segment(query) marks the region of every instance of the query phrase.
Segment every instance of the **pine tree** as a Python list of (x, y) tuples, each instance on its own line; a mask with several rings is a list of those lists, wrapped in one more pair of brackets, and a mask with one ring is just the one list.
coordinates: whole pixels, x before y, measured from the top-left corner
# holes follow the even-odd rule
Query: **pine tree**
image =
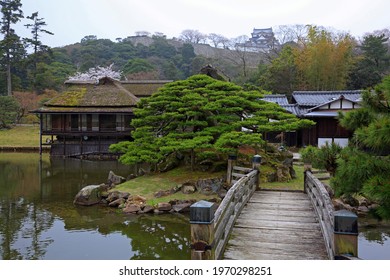
[(121, 158), (122, 163), (130, 164), (147, 162), (152, 163), (158, 163), (168, 155), (175, 152), (190, 155), (192, 166), (195, 162), (196, 155), (206, 149), (213, 149), (227, 154), (236, 151), (239, 146), (246, 144), (257, 148), (263, 143), (262, 133), (273, 131), (289, 131), (312, 125), (311, 121), (298, 119), (295, 115), (288, 113), (278, 105), (261, 100), (266, 92), (252, 91), (244, 91), (241, 87), (229, 82), (219, 81), (204, 75), (196, 75), (187, 79), (167, 84), (149, 98), (141, 99), (138, 107), (135, 111), (136, 118), (131, 122), (135, 130), (132, 134), (134, 142), (124, 142), (112, 146), (113, 150), (125, 153)]
[(37, 65), (39, 61), (39, 54), (45, 53), (49, 51), (50, 49), (48, 46), (43, 44), (40, 39), (42, 33), (51, 35), (55, 34), (43, 28), (47, 25), (42, 18), (38, 18), (38, 12), (36, 12), (31, 15), (26, 17), (34, 22), (33, 23), (24, 25), (31, 30), (32, 38), (26, 38), (27, 43), (31, 45), (34, 51), (32, 56), (33, 72), (32, 70), (33, 78), (33, 87), (36, 88), (36, 84), (37, 80), (36, 78), (37, 74)]
[(333, 181), (334, 186), (337, 194), (350, 194), (354, 192), (360, 192), (377, 202), (380, 206), (376, 211), (381, 217), (390, 219), (390, 122), (390, 76), (388, 76), (373, 90), (366, 90), (363, 95), (363, 108), (351, 112), (342, 118), (341, 124), (349, 129), (354, 130), (354, 142), (357, 149), (353, 150), (348, 150), (342, 154), (336, 176)]
[(1, 12), (3, 16), (1, 20), (1, 32), (4, 36), (4, 38), (1, 42), (1, 48), (4, 54), (4, 59), (6, 67), (7, 83), (7, 93), (10, 97), (12, 94), (12, 88), (11, 67), (13, 62), (20, 54), (24, 52), (24, 48), (21, 42), (20, 38), (12, 27), (12, 25), (20, 21), (23, 17), (23, 13), (21, 9), (22, 5), (21, 0), (0, 0), (1, 8)]
[(370, 87), (374, 87), (376, 84), (380, 83), (385, 76), (389, 74), (390, 70), (390, 56), (387, 45), (388, 38), (383, 34), (378, 36), (373, 35), (369, 35), (365, 37), (361, 46), (362, 53), (357, 59), (356, 65), (352, 70), (350, 76), (350, 88), (363, 89)]

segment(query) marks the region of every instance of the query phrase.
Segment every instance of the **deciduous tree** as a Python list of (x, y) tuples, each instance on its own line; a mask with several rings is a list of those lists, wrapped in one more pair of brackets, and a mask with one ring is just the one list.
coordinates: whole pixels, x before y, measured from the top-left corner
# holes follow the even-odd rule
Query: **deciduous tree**
[(207, 37), (206, 35), (202, 33), (197, 30), (185, 29), (187, 30), (183, 30), (180, 35), (180, 39), (187, 43), (191, 43), (198, 44), (204, 41)]
[(111, 66), (105, 67), (99, 66), (90, 68), (88, 71), (84, 72), (78, 72), (72, 76), (68, 77), (69, 80), (98, 80), (101, 78), (105, 77), (109, 77), (113, 79), (120, 80), (122, 73), (117, 71), (113, 70), (113, 64), (109, 65)]
[(354, 42), (348, 34), (333, 34), (332, 32), (319, 28), (315, 26), (311, 26), (308, 35), (308, 41), (302, 48), (296, 48), (296, 64), (298, 69), (300, 89), (311, 90), (341, 90), (346, 88), (348, 75), (350, 69), (352, 65), (352, 50)]

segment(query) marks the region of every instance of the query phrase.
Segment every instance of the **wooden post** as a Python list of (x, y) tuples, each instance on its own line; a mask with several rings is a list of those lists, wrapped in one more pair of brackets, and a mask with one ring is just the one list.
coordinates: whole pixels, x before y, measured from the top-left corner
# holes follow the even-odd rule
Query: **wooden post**
[(233, 167), (236, 163), (237, 157), (236, 155), (229, 155), (228, 158), (227, 176), (227, 179), (226, 179), (228, 186), (231, 186), (232, 178)]
[(190, 208), (191, 239), (191, 260), (215, 260), (214, 232), (214, 216), (216, 208), (215, 204), (213, 203), (201, 200), (201, 201), (194, 203)]
[(358, 219), (357, 215), (352, 212), (345, 210), (341, 210), (334, 212), (334, 255), (335, 259), (342, 259), (345, 255), (354, 257), (358, 258)]
[(256, 183), (256, 190), (260, 190), (260, 171), (261, 161), (262, 159), (260, 155), (255, 155), (252, 160), (252, 168), (258, 171)]
[(40, 124), (40, 137), (39, 152), (40, 158), (42, 155), (42, 141), (43, 125), (43, 115), (41, 114), (39, 114)]

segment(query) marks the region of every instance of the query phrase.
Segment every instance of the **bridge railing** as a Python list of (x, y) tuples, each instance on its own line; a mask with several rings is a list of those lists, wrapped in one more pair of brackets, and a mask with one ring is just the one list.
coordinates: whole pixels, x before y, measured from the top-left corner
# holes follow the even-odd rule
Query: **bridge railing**
[(327, 191), (321, 181), (314, 176), (308, 169), (304, 175), (304, 190), (308, 195), (316, 212), (323, 236), (327, 252), (330, 259), (352, 258), (357, 258), (358, 254), (357, 241), (358, 230), (357, 232), (357, 217), (354, 213), (345, 210), (335, 211), (332, 201)]
[(220, 259), (222, 256), (235, 222), (242, 210), (256, 189), (258, 170), (253, 170), (248, 174), (243, 176), (230, 188), (222, 202), (215, 213), (214, 220), (214, 237), (215, 255), (215, 259)]
[(191, 259), (202, 260), (221, 259), (223, 254), (235, 222), (244, 207), (258, 187), (259, 179), (259, 172), (258, 168), (260, 164), (261, 158), (254, 158), (253, 169), (235, 166), (231, 166), (232, 170), (228, 174), (234, 178), (227, 178), (235, 183), (229, 190), (216, 210), (215, 209), (215, 204), (202, 201), (196, 203), (192, 205), (190, 210), (191, 236)]

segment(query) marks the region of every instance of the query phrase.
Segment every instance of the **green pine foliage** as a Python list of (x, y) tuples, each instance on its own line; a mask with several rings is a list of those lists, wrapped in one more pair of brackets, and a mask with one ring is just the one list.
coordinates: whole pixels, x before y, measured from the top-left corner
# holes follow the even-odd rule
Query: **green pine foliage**
[(18, 113), (19, 108), (19, 104), (13, 96), (0, 96), (0, 129), (7, 128), (8, 128), (13, 124), (17, 121), (16, 120)]
[(343, 117), (341, 123), (347, 127), (354, 130), (354, 139), (355, 149), (349, 149), (343, 152), (338, 164), (336, 175), (332, 182), (337, 195), (346, 194), (361, 193), (376, 202), (381, 206), (376, 211), (381, 217), (390, 219), (390, 112), (390, 76), (387, 76), (382, 83), (376, 86), (374, 90), (368, 90), (363, 93), (363, 108), (350, 113)]
[(379, 204), (379, 208), (377, 209), (377, 213), (380, 217), (388, 219), (390, 218), (390, 156), (382, 157), (374, 156), (365, 152), (357, 150), (356, 148), (348, 148), (343, 151), (339, 160), (338, 161), (338, 168), (335, 177), (332, 178), (331, 183), (335, 191), (336, 196), (357, 194), (361, 194), (367, 197), (373, 201)]
[(192, 165), (196, 162), (197, 154), (211, 150), (215, 150), (224, 154), (236, 153), (240, 145), (249, 145), (258, 150), (263, 143), (262, 133), (272, 131), (288, 131), (311, 125), (311, 121), (301, 120), (286, 111), (278, 105), (261, 100), (266, 92), (252, 91), (244, 91), (241, 87), (229, 82), (219, 81), (205, 75), (196, 75), (184, 80), (178, 81), (167, 84), (149, 98), (141, 99), (135, 112), (136, 117), (131, 123), (134, 128), (132, 135), (135, 141), (122, 143), (111, 146), (111, 150), (124, 153), (120, 159), (123, 163), (130, 164), (147, 162), (156, 164), (173, 152), (189, 155)]
[(331, 144), (327, 143), (319, 148), (311, 146), (305, 148), (300, 151), (303, 161), (307, 163), (311, 163), (313, 167), (321, 169), (325, 169), (333, 176), (336, 170), (338, 165), (337, 160), (339, 159), (342, 149), (340, 146), (333, 142)]

